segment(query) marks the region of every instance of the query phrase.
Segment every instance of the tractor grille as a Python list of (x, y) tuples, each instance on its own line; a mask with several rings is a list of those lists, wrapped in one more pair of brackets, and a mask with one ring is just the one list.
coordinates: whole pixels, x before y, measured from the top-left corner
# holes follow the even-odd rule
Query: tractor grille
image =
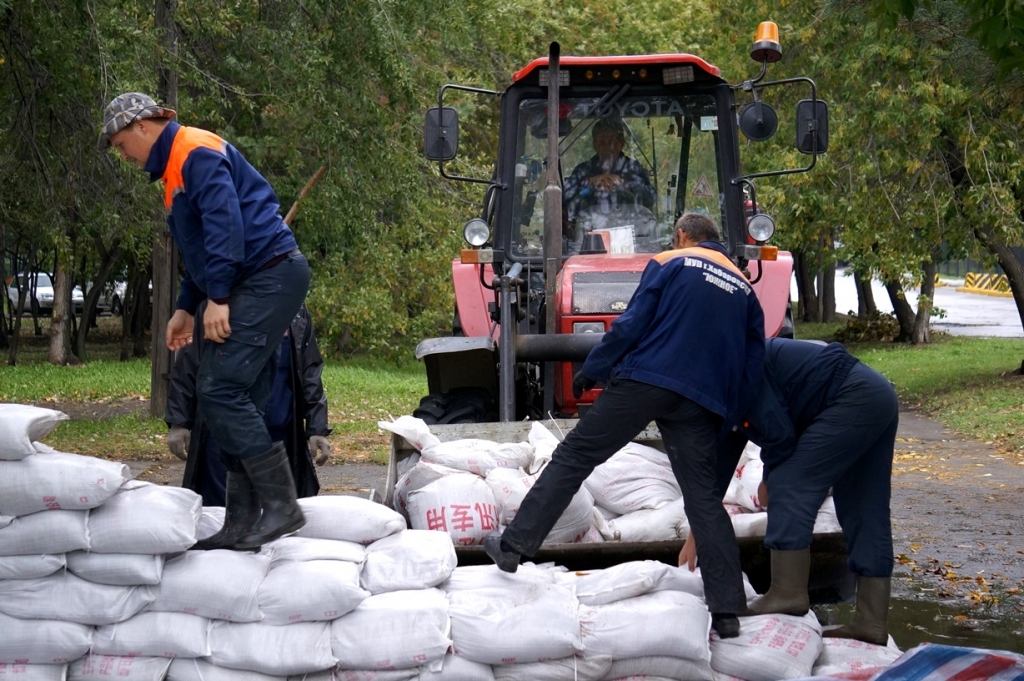
[(640, 281), (641, 272), (583, 272), (573, 275), (572, 314), (621, 314), (625, 309)]

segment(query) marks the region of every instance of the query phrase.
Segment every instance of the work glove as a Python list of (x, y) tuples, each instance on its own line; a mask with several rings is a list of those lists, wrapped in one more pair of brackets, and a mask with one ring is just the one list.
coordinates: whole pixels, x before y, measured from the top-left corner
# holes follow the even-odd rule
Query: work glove
[(581, 369), (575, 375), (572, 384), (572, 391), (574, 396), (577, 400), (581, 399), (583, 392), (593, 388), (598, 382), (584, 375)]
[(319, 435), (314, 435), (309, 437), (308, 442), (310, 452), (314, 453), (314, 463), (318, 466), (322, 466), (329, 460), (331, 453), (331, 446), (326, 437)]
[(178, 425), (172, 425), (167, 437), (167, 444), (171, 453), (181, 460), (186, 460), (189, 448), (191, 433), (189, 429)]

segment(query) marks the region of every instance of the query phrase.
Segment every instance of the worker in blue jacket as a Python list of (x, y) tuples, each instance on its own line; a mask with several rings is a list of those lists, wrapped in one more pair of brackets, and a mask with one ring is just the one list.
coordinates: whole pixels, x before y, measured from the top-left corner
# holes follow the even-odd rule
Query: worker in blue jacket
[(653, 421), (658, 425), (674, 472), (687, 503), (685, 510), (690, 525), (697, 527), (704, 564), (702, 574), (713, 626), (721, 637), (736, 637), (740, 631), (737, 616), (745, 610), (739, 554), (732, 525), (715, 490), (716, 436), (724, 421), (741, 410), (741, 397), (759, 383), (764, 347), (763, 311), (751, 287), (722, 246), (716, 225), (707, 216), (688, 212), (676, 222), (672, 250), (658, 254), (648, 264), (626, 311), (615, 321), (599, 345), (592, 350), (572, 385), (577, 399), (601, 382), (605, 388), (556, 451), (504, 533), (485, 537), (485, 550), (502, 571), (514, 572), (522, 555), (532, 558), (587, 476)]
[(216, 351), (203, 352), (197, 383), (198, 409), (217, 444), (238, 460), (261, 510), (254, 525), (244, 530), (223, 528), (210, 542), (227, 548), (250, 550), (302, 527), (305, 521), (297, 502), (285, 445), (273, 441), (261, 413), (271, 391), (281, 339), (303, 302), (309, 286), (310, 270), (291, 232), (280, 216), (280, 204), (271, 186), (234, 147), (213, 133), (174, 122), (175, 111), (162, 107), (143, 93), (125, 93), (113, 99), (105, 109), (100, 142), (101, 148), (112, 147), (162, 184), (169, 229), (181, 252), (185, 268), (176, 308), (165, 330), (165, 342), (172, 352), (191, 342), (197, 305), (204, 299), (208, 302), (201, 318), (206, 342), (217, 344)]
[[(853, 638), (882, 645), (888, 640), (887, 624), (893, 557), (890, 509), (892, 459), (898, 423), (898, 401), (891, 382), (859, 361), (838, 344), (773, 338), (766, 342), (762, 385), (739, 427), (720, 440), (718, 486), (723, 495), (747, 439), (760, 446), (764, 469), (761, 497), (769, 513), (764, 543), (771, 551), (771, 587), (750, 605), (750, 614), (780, 613), (803, 616), (809, 609), (808, 584), (813, 528), (818, 511), (831, 490), (839, 523), (847, 543), (849, 568), (857, 578), (856, 612), (852, 624), (824, 632), (826, 636)], [(680, 564), (694, 565), (693, 545), (688, 541), (680, 557)]]

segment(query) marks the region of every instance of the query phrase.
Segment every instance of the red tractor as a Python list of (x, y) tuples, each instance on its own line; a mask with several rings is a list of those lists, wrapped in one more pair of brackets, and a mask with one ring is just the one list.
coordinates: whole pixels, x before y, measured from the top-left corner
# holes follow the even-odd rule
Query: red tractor
[[(573, 417), (593, 401), (599, 391), (588, 391), (578, 403), (571, 394), (572, 373), (628, 304), (650, 257), (670, 246), (674, 222), (686, 211), (706, 212), (720, 225), (724, 243), (741, 269), (748, 271), (765, 313), (766, 336), (786, 334), (793, 258), (769, 244), (776, 223), (758, 208), (754, 178), (809, 171), (828, 142), (827, 108), (809, 78), (764, 81), (768, 64), (782, 57), (775, 24), (763, 22), (750, 55), (762, 65), (759, 77), (733, 85), (723, 79), (718, 68), (691, 54), (584, 57), (562, 56), (554, 43), (548, 56), (525, 65), (503, 92), (446, 84), (426, 116), (425, 153), (445, 178), (486, 184), (481, 214), (465, 224), (464, 235), (469, 245), (453, 263), (456, 310), (452, 336), (423, 340), (415, 353), (426, 365), (429, 393), (415, 414), (429, 423), (461, 423)], [(451, 90), (501, 98), (497, 159), (490, 179), (449, 175), (444, 164), (457, 156), (460, 112), (443, 101)], [(778, 116), (760, 97), (766, 89), (790, 85), (806, 87), (811, 97), (796, 104), (795, 147), (811, 157), (808, 166), (747, 174), (741, 170), (739, 132), (755, 143), (770, 138), (778, 126)]]

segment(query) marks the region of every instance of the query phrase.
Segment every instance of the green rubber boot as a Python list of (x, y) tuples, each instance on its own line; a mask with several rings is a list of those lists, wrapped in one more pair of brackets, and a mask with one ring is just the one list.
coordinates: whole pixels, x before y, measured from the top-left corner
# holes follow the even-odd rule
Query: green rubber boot
[(854, 639), (878, 645), (886, 645), (888, 641), (887, 621), (891, 588), (891, 577), (878, 578), (857, 576), (856, 610), (853, 621), (849, 624), (822, 633), (826, 637)]
[(799, 550), (771, 550), (771, 586), (765, 594), (754, 600), (748, 609), (747, 615), (757, 615), (777, 613), (798, 616), (806, 615), (810, 607), (808, 592), (808, 583), (810, 568), (810, 548)]

